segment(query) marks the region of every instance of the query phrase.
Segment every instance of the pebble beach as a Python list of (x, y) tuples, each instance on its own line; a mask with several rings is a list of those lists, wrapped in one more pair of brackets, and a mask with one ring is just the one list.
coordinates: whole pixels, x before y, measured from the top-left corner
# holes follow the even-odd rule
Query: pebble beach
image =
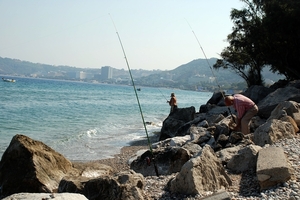
[[(283, 148), (289, 162), (294, 170), (294, 175), (290, 180), (282, 184), (280, 184), (267, 190), (260, 191), (259, 185), (254, 171), (249, 171), (242, 174), (233, 174), (228, 172), (233, 184), (226, 191), (232, 200), (275, 200), (279, 199), (286, 200), (300, 200), (300, 135), (299, 133), (292, 139), (284, 139), (270, 146), (274, 146)], [(208, 192), (194, 196), (179, 194), (171, 194), (165, 189), (170, 179), (174, 178), (176, 174), (166, 175), (168, 176), (151, 176), (145, 177), (145, 183), (144, 190), (148, 199), (161, 200), (177, 199), (188, 200), (197, 200), (202, 199), (206, 196), (213, 194), (213, 192)], [(128, 160), (135, 155), (136, 152), (143, 149), (148, 149), (147, 140), (143, 140), (137, 141), (128, 146), (122, 148), (120, 154), (115, 155), (114, 158), (104, 159), (97, 162), (111, 166), (116, 172), (120, 171), (129, 170)]]

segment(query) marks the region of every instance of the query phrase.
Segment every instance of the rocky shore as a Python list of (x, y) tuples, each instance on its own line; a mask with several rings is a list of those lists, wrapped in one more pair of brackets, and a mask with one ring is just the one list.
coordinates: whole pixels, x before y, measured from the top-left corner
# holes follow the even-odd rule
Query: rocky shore
[[(232, 181), (232, 186), (226, 191), (232, 200), (272, 200), (282, 199), (287, 200), (300, 200), (300, 134), (298, 133), (294, 139), (284, 139), (270, 146), (282, 147), (292, 167), (294, 168), (295, 172), (293, 179), (283, 184), (280, 184), (267, 190), (260, 191), (260, 188), (254, 171), (249, 171), (239, 174), (235, 174), (228, 171), (227, 172)], [(153, 176), (145, 177), (145, 187), (144, 189), (146, 194), (150, 199), (161, 200), (179, 199), (186, 200), (200, 200), (212, 194), (212, 192), (208, 192), (204, 194), (194, 196), (190, 196), (179, 194), (171, 194), (165, 187), (171, 179), (175, 177), (175, 173), (171, 175)], [(131, 169), (127, 161), (132, 157), (140, 150), (147, 149), (149, 148), (146, 139), (142, 140), (136, 141), (122, 148), (120, 154), (115, 155), (114, 158), (105, 159), (96, 161), (110, 166), (117, 172)], [(151, 140), (154, 142), (158, 139), (154, 136)]]
[[(266, 88), (259, 86), (250, 88), (244, 94), (252, 98), (259, 108), (259, 113), (251, 121), (250, 129), (251, 133), (246, 135), (232, 129), (235, 112), (224, 105), (223, 95), (219, 93), (214, 94), (207, 104), (201, 105), (198, 113), (194, 107), (184, 108), (179, 108), (165, 119), (159, 135), (150, 136), (151, 148), (149, 147), (147, 138), (132, 142), (129, 146), (123, 147), (119, 153), (112, 158), (82, 163), (70, 161), (57, 152), (41, 142), (22, 135), (14, 136), (9, 146), (3, 155), (0, 164), (0, 182), (2, 195), (7, 196), (21, 192), (68, 193), (77, 193), (82, 194), (88, 199), (153, 199), (157, 200), (180, 199), (188, 200), (199, 199), (231, 199), (236, 200), (249, 199), (263, 199), (268, 200), (277, 199), (300, 200), (300, 152), (299, 148), (300, 142), (300, 80), (275, 88)], [(228, 109), (234, 115), (228, 115)]]

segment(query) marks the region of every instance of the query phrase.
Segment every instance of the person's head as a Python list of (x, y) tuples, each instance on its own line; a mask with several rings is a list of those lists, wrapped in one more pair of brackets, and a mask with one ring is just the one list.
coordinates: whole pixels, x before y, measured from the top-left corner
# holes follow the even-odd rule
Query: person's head
[(230, 106), (233, 105), (234, 97), (232, 96), (226, 96), (224, 100), (224, 102), (226, 106)]
[(171, 97), (175, 97), (175, 94), (173, 93), (171, 93)]

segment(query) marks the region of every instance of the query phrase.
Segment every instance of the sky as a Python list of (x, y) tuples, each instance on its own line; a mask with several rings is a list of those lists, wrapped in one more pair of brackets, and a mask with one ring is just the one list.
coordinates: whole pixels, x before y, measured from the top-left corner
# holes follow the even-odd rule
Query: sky
[[(55, 65), (63, 65), (82, 68), (100, 68), (104, 65), (119, 69), (127, 69), (129, 64), (130, 69), (161, 70), (170, 70), (199, 58), (220, 58), (219, 54), (228, 45), (226, 41), (227, 35), (231, 33), (233, 24), (230, 18), (230, 12), (233, 8), (240, 9), (244, 6), (240, 0), (155, 0), (148, 1), (142, 0), (24, 0), (0, 0), (0, 57), (16, 59), (37, 63)], [(121, 45), (118, 36), (120, 37)]]

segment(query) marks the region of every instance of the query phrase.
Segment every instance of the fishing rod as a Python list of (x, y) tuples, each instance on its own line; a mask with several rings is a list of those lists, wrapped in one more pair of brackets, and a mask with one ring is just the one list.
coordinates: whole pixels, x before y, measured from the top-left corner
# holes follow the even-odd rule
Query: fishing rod
[(159, 88), (158, 89), (164, 98), (168, 101), (168, 100), (165, 96), (161, 91)]
[[(120, 37), (114, 22), (110, 14), (109, 15), (110, 17), (114, 26), (119, 42), (121, 46), (124, 57), (126, 61), (126, 65), (127, 65), (131, 80), (134, 90), (137, 101), (139, 108), (139, 109), (143, 123), (143, 124), (147, 138), (148, 142), (148, 145), (152, 156), (152, 160), (154, 165), (155, 171), (157, 176), (159, 176), (158, 171), (154, 157), (152, 146), (150, 140), (146, 126), (146, 122), (145, 122), (141, 106), (139, 100), (136, 87), (135, 86), (134, 80), (132, 76), (131, 70), (129, 64), (124, 48)], [(151, 161), (147, 160), (148, 164)]]
[[(223, 97), (224, 100), (225, 98), (225, 96), (221, 89), (221, 88), (216, 77), (210, 64), (208, 61), (208, 60), (204, 51), (198, 39), (198, 38), (195, 33), (188, 21), (186, 19), (186, 21), (191, 29), (192, 32), (195, 37), (200, 48), (202, 52), (203, 53), (209, 67), (211, 71), (217, 85)], [(228, 105), (227, 107), (229, 112), (234, 122), (235, 123), (236, 123), (235, 118), (234, 118), (232, 113)]]

